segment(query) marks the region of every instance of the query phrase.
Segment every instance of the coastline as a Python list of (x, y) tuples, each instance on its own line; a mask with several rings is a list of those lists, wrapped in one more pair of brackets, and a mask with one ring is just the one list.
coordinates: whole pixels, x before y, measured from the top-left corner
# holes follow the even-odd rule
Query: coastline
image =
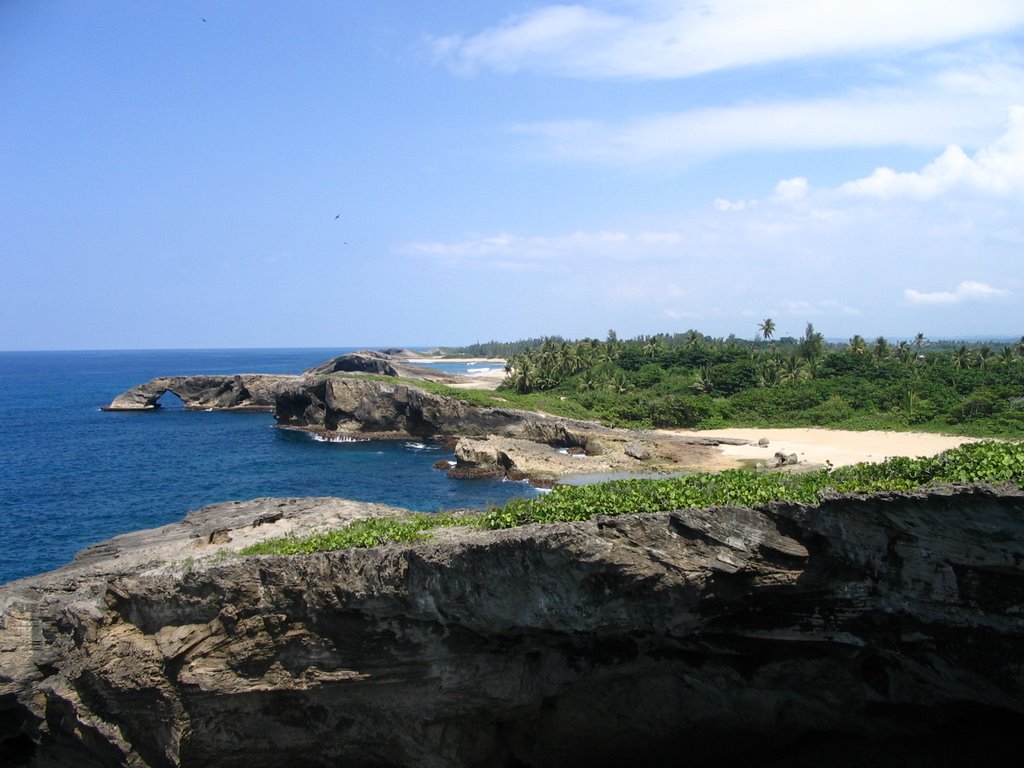
[(401, 357), (400, 362), (410, 365), (419, 365), (435, 363), (449, 364), (462, 363), (472, 364), (473, 363), (486, 364), (495, 366), (494, 370), (478, 371), (469, 371), (459, 375), (463, 380), (450, 385), (455, 388), (473, 390), (496, 390), (506, 376), (504, 368), (506, 360), (502, 358), (460, 358), (442, 357), (438, 358), (426, 357)]
[[(979, 438), (916, 432), (833, 430), (825, 428), (747, 428), (736, 427), (701, 431), (667, 429), (655, 431), (678, 436), (735, 439), (747, 439), (749, 444), (723, 444), (719, 446), (720, 459), (712, 471), (748, 466), (753, 461), (772, 462), (776, 452), (796, 455), (800, 465), (821, 466), (828, 462), (837, 467), (864, 462), (880, 462), (893, 456), (914, 457), (932, 456), (965, 443), (978, 442)], [(758, 445), (759, 439), (768, 439), (768, 444), (765, 448)]]

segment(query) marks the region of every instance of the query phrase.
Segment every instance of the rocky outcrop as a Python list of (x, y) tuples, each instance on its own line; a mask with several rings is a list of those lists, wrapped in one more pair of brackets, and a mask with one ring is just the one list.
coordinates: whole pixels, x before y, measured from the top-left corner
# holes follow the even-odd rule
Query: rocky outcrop
[(419, 543), (291, 557), (218, 558), (206, 555), (285, 530), (362, 514), (333, 500), (270, 500), (209, 508), (172, 527), (114, 540), (58, 572), (0, 587), (0, 752), (7, 766), (389, 766), (734, 765), (948, 765), (1015, 762), (1024, 713), (1024, 513), (1024, 498), (1017, 488), (947, 488), (918, 493), (829, 498), (819, 507), (782, 503), (758, 509), (685, 510), (497, 531), (446, 529)]
[(305, 380), (280, 392), (274, 413), (279, 425), (322, 433), (354, 436), (435, 438), (456, 436), (461, 438), (454, 475), (475, 477), (491, 474), (509, 474), (543, 481), (566, 474), (600, 474), (612, 472), (673, 471), (703, 468), (717, 455), (718, 440), (712, 440), (607, 428), (598, 424), (513, 409), (480, 407), (454, 398), (432, 394), (416, 387), (396, 383), (329, 377), (313, 381)]
[(180, 398), (188, 409), (249, 410), (272, 411), (279, 391), (299, 381), (300, 377), (288, 375), (248, 374), (227, 375), (175, 376), (157, 378), (129, 390), (119, 395), (102, 410), (115, 411), (149, 410), (161, 407), (158, 401), (167, 391)]
[(433, 381), (452, 384), (464, 381), (466, 377), (447, 373), (424, 366), (404, 363), (399, 356), (403, 350), (384, 351), (362, 351), (338, 356), (304, 372), (305, 377), (315, 377), (337, 373), (363, 373), (421, 381)]
[(330, 374), (341, 373), (357, 374), (362, 373), (422, 381), (432, 381), (454, 384), (464, 381), (466, 377), (434, 370), (421, 366), (405, 364), (384, 353), (365, 351), (337, 356), (298, 375), (249, 374), (180, 376), (160, 377), (135, 387), (117, 396), (102, 410), (115, 411), (149, 410), (160, 407), (158, 401), (163, 394), (170, 392), (180, 398), (188, 409), (241, 410), (273, 410), (277, 397), (283, 389), (307, 383), (313, 385)]

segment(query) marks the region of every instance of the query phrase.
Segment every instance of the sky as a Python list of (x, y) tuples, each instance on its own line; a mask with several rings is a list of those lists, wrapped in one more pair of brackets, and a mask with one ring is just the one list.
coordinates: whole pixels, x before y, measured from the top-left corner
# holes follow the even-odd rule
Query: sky
[(218, 0), (0, 0), (0, 346), (1, 350), (454, 345), (548, 335), (578, 338), (685, 332), (752, 338), (765, 317), (776, 321), (776, 336), (800, 335), (809, 321), (828, 338), (1021, 336), (1024, 332), (1024, 4), (1017, 0), (618, 0), (569, 4), (515, 0), (232, 2)]

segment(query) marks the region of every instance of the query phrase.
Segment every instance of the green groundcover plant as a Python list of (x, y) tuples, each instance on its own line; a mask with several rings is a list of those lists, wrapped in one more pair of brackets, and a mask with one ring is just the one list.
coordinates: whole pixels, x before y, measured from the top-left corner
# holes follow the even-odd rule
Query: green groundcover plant
[(931, 458), (892, 458), (880, 463), (863, 463), (841, 468), (826, 467), (815, 471), (791, 473), (730, 470), (718, 473), (702, 473), (657, 480), (622, 480), (586, 486), (558, 486), (550, 493), (531, 499), (515, 499), (504, 506), (472, 514), (439, 513), (360, 519), (332, 532), (308, 537), (291, 537), (264, 541), (241, 550), (243, 555), (261, 554), (288, 555), (415, 541), (429, 537), (431, 528), (466, 526), (482, 529), (503, 529), (527, 524), (578, 521), (596, 516), (654, 512), (725, 505), (756, 506), (782, 500), (816, 505), (825, 493), (905, 491), (940, 483), (1020, 483), (1024, 478), (1024, 443), (987, 441), (966, 444)]

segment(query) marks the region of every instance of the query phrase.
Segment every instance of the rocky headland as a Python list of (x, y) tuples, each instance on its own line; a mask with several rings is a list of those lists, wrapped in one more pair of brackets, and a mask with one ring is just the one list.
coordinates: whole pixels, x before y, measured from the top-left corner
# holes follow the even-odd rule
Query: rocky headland
[(361, 516), (398, 514), (393, 510), (331, 499), (264, 500), (210, 506), (169, 527), (123, 536), (84, 551), (70, 566), (0, 588), (0, 763), (15, 766), (380, 766), (742, 765), (935, 766), (1016, 761), (1024, 716), (1024, 493), (1009, 487), (942, 487), (911, 493), (826, 498), (819, 507), (782, 502), (759, 508), (688, 509), (501, 530), (439, 529), (422, 542), (289, 557), (240, 557), (228, 553), (261, 538), (318, 531)]
[(274, 412), (279, 426), (310, 431), (326, 437), (454, 439), (457, 464), (451, 474), (460, 477), (506, 475), (514, 479), (528, 478), (541, 485), (567, 475), (658, 472), (662, 473), (704, 469), (717, 455), (717, 446), (730, 440), (608, 428), (596, 423), (507, 408), (482, 407), (452, 397), (437, 395), (404, 383), (325, 376), (314, 380), (303, 380), (279, 391)]
[(699, 437), (609, 428), (593, 423), (515, 409), (478, 406), (453, 397), (431, 393), (415, 384), (424, 380), (456, 385), (463, 377), (397, 361), (390, 353), (364, 352), (343, 355), (294, 376), (247, 374), (227, 376), (162, 377), (118, 395), (105, 410), (145, 410), (159, 407), (158, 399), (168, 390), (178, 396), (189, 409), (238, 410), (273, 410), (278, 426), (310, 432), (329, 439), (439, 439), (453, 443), (457, 465), (449, 470), (453, 477), (468, 478), (503, 476), (549, 486), (559, 478), (571, 475), (612, 476), (619, 474), (666, 473), (706, 469), (714, 466), (719, 444), (746, 443), (743, 439)]
[(159, 400), (165, 393), (170, 392), (180, 398), (187, 409), (200, 410), (252, 410), (273, 411), (278, 394), (286, 388), (337, 373), (371, 374), (415, 380), (451, 383), (457, 382), (459, 377), (418, 366), (405, 364), (396, 360), (393, 355), (384, 352), (364, 351), (338, 356), (299, 374), (289, 375), (267, 374), (237, 374), (158, 377), (118, 395), (102, 410), (115, 411), (151, 410), (160, 407)]

